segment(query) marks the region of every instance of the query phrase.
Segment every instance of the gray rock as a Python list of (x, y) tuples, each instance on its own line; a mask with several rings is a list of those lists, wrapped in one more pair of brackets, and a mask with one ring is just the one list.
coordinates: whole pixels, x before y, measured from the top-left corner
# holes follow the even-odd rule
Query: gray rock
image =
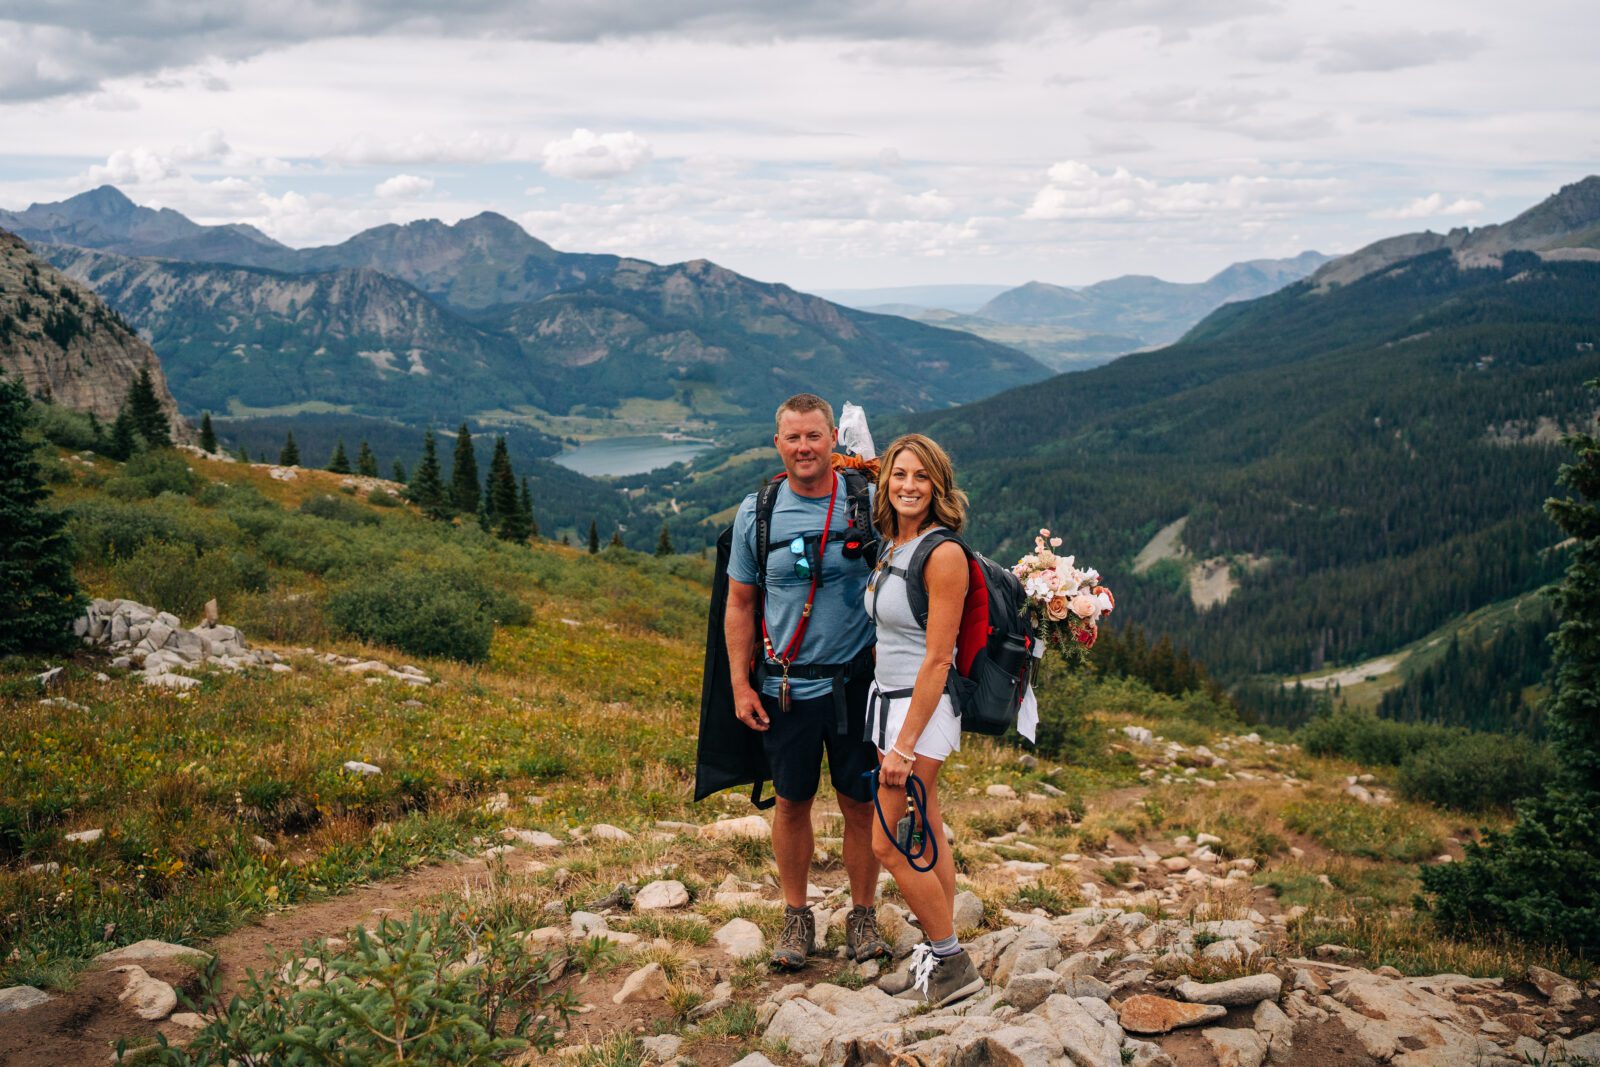
[(0, 1014), (22, 1011), (41, 1005), (52, 999), (50, 995), (32, 986), (19, 985), (0, 989)]
[(95, 956), (95, 962), (123, 964), (173, 959), (192, 958), (200, 962), (210, 961), (210, 954), (193, 947), (156, 940), (145, 939)]
[(714, 938), (727, 954), (736, 959), (744, 959), (759, 954), (764, 950), (765, 944), (760, 928), (748, 920), (735, 917), (715, 932)]
[(984, 907), (981, 898), (969, 890), (962, 890), (956, 894), (954, 899), (953, 922), (954, 928), (958, 931), (977, 928), (982, 923)]
[(1294, 1025), (1273, 1000), (1264, 1000), (1257, 1005), (1252, 1017), (1252, 1024), (1260, 1035), (1267, 1041), (1269, 1059), (1275, 1064), (1287, 1064), (1293, 1050)]
[[(1112, 1035), (1095, 1015), (1081, 1003), (1065, 995), (1057, 994), (1049, 997), (1035, 1012), (1035, 1016), (1048, 1024), (1051, 1031), (1062, 1044), (1067, 1057), (1078, 1067), (1121, 1067), (1120, 1041)], [(1098, 1005), (1109, 1010), (1102, 1002), (1094, 1001)]]
[(665, 972), (660, 963), (652, 962), (630, 974), (616, 994), (612, 996), (613, 1003), (618, 1005), (631, 1002), (664, 999), (669, 992), (668, 983)]
[(1024, 974), (1013, 974), (1005, 987), (1003, 1000), (1024, 1012), (1030, 1011), (1042, 1003), (1053, 993), (1058, 992), (1063, 979), (1052, 971), (1038, 970)]
[(689, 903), (689, 894), (683, 882), (675, 880), (658, 880), (645, 885), (634, 898), (633, 907), (638, 911), (669, 910), (684, 907)]
[(1087, 975), (1073, 975), (1063, 979), (1058, 991), (1073, 998), (1092, 998), (1102, 1002), (1110, 999), (1113, 991), (1108, 984), (1097, 978)]
[(640, 1043), (644, 1051), (647, 1062), (665, 1064), (676, 1058), (682, 1045), (682, 1038), (671, 1034), (642, 1038)]
[(688, 1021), (693, 1022), (699, 1022), (733, 1006), (733, 999), (728, 996), (713, 997), (713, 998), (698, 1005), (688, 1013)]
[(735, 1062), (731, 1067), (777, 1067), (770, 1059), (758, 1052), (754, 1052)]
[(127, 1004), (140, 1018), (151, 1021), (165, 1019), (177, 1006), (177, 994), (171, 985), (151, 976), (137, 965), (127, 965), (114, 969), (126, 975), (126, 984), (118, 999)]
[(1261, 974), (1212, 983), (1186, 981), (1179, 984), (1175, 991), (1179, 997), (1194, 1003), (1217, 1004), (1228, 1006), (1249, 1006), (1265, 1000), (1276, 1000), (1282, 991), (1282, 980), (1276, 974)]
[(381, 768), (375, 765), (355, 760), (349, 760), (342, 765), (344, 770), (350, 773), (362, 775), (377, 775), (382, 774)]
[(1208, 1028), (1201, 1032), (1201, 1036), (1210, 1047), (1219, 1067), (1261, 1067), (1267, 1055), (1267, 1041), (1253, 1030), (1242, 1029)]
[(1176, 1067), (1175, 1063), (1167, 1053), (1154, 1043), (1131, 1039), (1124, 1043), (1123, 1050), (1129, 1057), (1127, 1061), (1128, 1067)]

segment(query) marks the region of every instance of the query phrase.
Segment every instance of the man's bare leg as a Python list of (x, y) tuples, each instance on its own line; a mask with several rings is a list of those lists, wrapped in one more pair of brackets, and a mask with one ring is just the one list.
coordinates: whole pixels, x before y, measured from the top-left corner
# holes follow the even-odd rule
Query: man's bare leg
[(873, 803), (857, 801), (841, 794), (837, 798), (844, 820), (843, 845), (843, 859), (849, 879), (852, 902), (859, 906), (870, 906), (874, 903), (878, 878), (881, 865), (873, 851), (872, 830), (875, 813)]
[(807, 906), (806, 893), (815, 844), (815, 837), (812, 822), (812, 799), (801, 802), (787, 800), (778, 797), (773, 822), (773, 849), (778, 869), (779, 881), (786, 905), (798, 908)]

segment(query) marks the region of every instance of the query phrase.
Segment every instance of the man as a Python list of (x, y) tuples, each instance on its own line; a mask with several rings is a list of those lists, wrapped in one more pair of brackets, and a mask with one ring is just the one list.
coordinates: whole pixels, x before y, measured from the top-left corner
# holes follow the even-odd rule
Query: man
[[(878, 928), (874, 904), (879, 865), (872, 851), (873, 788), (864, 774), (876, 766), (876, 753), (865, 737), (866, 697), (872, 674), (873, 626), (862, 604), (870, 565), (859, 553), (848, 559), (843, 550), (848, 510), (846, 485), (830, 461), (837, 434), (831, 405), (814, 394), (798, 394), (777, 408), (774, 440), (787, 476), (776, 497), (771, 520), (765, 588), (758, 587), (756, 493), (744, 499), (734, 522), (724, 623), (736, 717), (761, 735), (776, 798), (773, 844), (786, 911), (783, 931), (770, 961), (775, 968), (802, 968), (815, 940), (814, 917), (807, 905), (806, 889), (814, 848), (812, 809), (824, 750), (844, 821), (844, 857), (853, 903), (847, 926), (847, 950), (862, 961), (889, 951)], [(745, 670), (756, 662), (756, 685)]]

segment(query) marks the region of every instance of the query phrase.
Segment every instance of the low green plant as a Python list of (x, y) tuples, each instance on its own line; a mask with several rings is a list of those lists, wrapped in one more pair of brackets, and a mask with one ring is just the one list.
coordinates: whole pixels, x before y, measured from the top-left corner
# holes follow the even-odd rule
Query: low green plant
[(192, 497), (200, 488), (203, 480), (190, 468), (183, 455), (168, 449), (158, 449), (136, 454), (126, 462), (120, 474), (107, 480), (104, 487), (106, 493), (115, 498), (129, 500), (156, 497), (166, 492)]
[(326, 614), (335, 627), (369, 642), (392, 646), (419, 656), (435, 656), (473, 662), (486, 659), (495, 628), (492, 607), (498, 598), (468, 574), (404, 570), (396, 572), (375, 571), (355, 578), (329, 595)]
[(1402, 796), (1468, 812), (1510, 808), (1515, 801), (1538, 792), (1557, 774), (1557, 762), (1548, 748), (1521, 737), (1474, 732), (1409, 755), (1400, 765), (1396, 783)]
[(1283, 819), (1287, 828), (1309, 835), (1335, 852), (1378, 860), (1413, 862), (1437, 854), (1442, 844), (1431, 826), (1423, 825), (1415, 814), (1399, 807), (1363, 803), (1346, 797), (1320, 797), (1294, 801), (1283, 808)]

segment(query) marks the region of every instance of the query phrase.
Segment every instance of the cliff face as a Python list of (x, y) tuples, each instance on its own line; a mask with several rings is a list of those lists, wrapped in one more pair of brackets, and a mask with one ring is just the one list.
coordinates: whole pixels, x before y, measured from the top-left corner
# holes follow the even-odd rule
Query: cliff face
[(87, 287), (64, 276), (13, 234), (0, 229), (0, 371), (20, 378), (31, 395), (45, 395), (57, 404), (92, 413), (108, 424), (114, 420), (140, 368), (148, 364), (158, 397), (171, 422), (175, 438), (185, 441), (194, 435), (179, 413), (156, 353)]

